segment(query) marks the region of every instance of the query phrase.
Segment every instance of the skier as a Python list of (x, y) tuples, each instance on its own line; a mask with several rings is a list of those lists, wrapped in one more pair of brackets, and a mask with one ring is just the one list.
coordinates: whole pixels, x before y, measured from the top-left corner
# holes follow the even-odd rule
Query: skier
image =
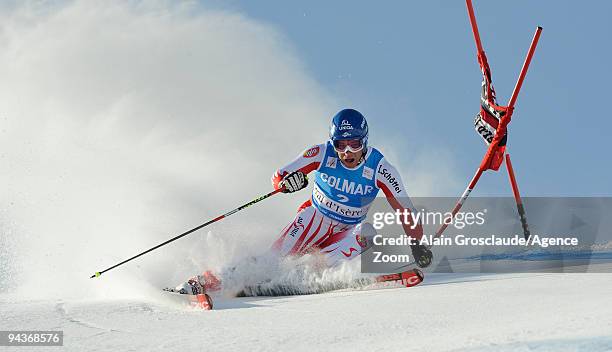
[[(308, 186), (307, 174), (315, 171), (314, 188), (310, 199), (301, 205), (294, 220), (285, 227), (271, 248), (280, 257), (291, 256), (300, 256), (308, 253), (317, 252), (321, 253), (329, 265), (359, 256), (366, 246), (362, 223), (375, 196), (381, 189), (392, 208), (396, 210), (412, 212), (414, 208), (408, 196), (399, 173), (376, 148), (368, 147), (368, 125), (364, 116), (354, 109), (343, 109), (332, 118), (328, 141), (308, 148), (294, 160), (274, 173), (272, 179), (273, 186), (285, 193), (294, 193)], [(200, 293), (220, 288), (220, 282), (212, 272), (208, 271), (203, 274), (190, 279), (187, 283), (176, 288), (187, 293)], [(419, 268), (431, 265), (432, 253), (426, 246), (414, 243), (411, 247), (413, 256)], [(419, 241), (424, 231), (420, 223), (415, 225), (403, 224), (405, 234)]]
[[(325, 254), (330, 264), (342, 259), (350, 259), (359, 255), (364, 245), (361, 234), (362, 223), (372, 202), (378, 191), (382, 190), (393, 209), (413, 211), (413, 207), (398, 172), (375, 147), (367, 147), (368, 135), (368, 125), (363, 115), (354, 109), (343, 109), (333, 117), (330, 128), (329, 139), (326, 143), (313, 146), (307, 149), (292, 162), (276, 171), (271, 180), (276, 190), (284, 188), (283, 192), (290, 193), (298, 191), (306, 187), (308, 183), (307, 174), (316, 171), (312, 197), (300, 207), (294, 220), (282, 232), (281, 236), (273, 246), (282, 256), (304, 254), (316, 249)], [(432, 254), (425, 246), (414, 244), (411, 249), (418, 266), (425, 267), (431, 264)], [(408, 224), (403, 227), (407, 235), (419, 240), (422, 236), (422, 227), (419, 223), (413, 230)]]

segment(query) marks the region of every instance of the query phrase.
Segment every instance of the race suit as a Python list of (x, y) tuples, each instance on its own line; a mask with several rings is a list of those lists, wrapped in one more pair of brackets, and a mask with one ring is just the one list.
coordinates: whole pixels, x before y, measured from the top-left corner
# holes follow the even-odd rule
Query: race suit
[[(348, 168), (342, 164), (330, 141), (323, 144), (315, 145), (307, 149), (292, 162), (276, 171), (271, 179), (276, 190), (282, 178), (289, 173), (299, 171), (308, 174), (315, 170), (314, 188), (310, 199), (301, 205), (294, 220), (286, 226), (272, 248), (282, 256), (293, 255), (297, 256), (316, 251), (324, 254), (329, 265), (333, 265), (339, 261), (357, 257), (366, 246), (364, 230), (368, 233), (372, 226), (366, 227), (361, 225), (377, 193), (382, 190), (393, 210), (415, 212), (398, 171), (384, 158), (381, 152), (372, 147), (368, 147), (363, 160), (356, 168)], [(404, 224), (405, 234), (420, 240), (423, 232), (421, 223), (411, 229), (411, 224)]]

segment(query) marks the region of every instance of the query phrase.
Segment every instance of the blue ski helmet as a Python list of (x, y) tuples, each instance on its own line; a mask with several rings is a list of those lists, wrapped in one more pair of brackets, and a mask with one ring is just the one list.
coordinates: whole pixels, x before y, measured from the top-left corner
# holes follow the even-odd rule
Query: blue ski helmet
[(348, 140), (359, 139), (362, 143), (364, 150), (367, 149), (368, 129), (368, 125), (364, 116), (356, 110), (352, 109), (343, 109), (336, 114), (332, 119), (329, 135), (333, 145), (335, 141), (344, 140)]

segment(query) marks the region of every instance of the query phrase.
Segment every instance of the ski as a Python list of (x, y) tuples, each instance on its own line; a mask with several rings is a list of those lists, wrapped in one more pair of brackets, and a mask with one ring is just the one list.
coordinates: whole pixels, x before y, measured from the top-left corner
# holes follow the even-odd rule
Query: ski
[[(348, 282), (327, 283), (315, 285), (308, 285), (308, 287), (300, 287), (296, 285), (286, 285), (266, 283), (245, 287), (234, 296), (238, 297), (275, 296), (282, 296), (305, 295), (317, 294), (344, 289), (362, 289), (374, 285), (382, 283), (394, 283), (406, 287), (412, 287), (418, 285), (423, 281), (424, 277), (423, 273), (418, 269), (413, 269), (404, 272), (391, 274), (386, 274), (370, 277), (364, 277)], [(181, 305), (196, 309), (205, 310), (212, 310), (214, 305), (211, 297), (207, 293), (197, 294), (187, 294), (181, 293), (173, 288), (163, 288), (164, 297), (174, 302)]]
[(198, 309), (207, 310), (213, 310), (213, 302), (211, 297), (207, 293), (193, 295), (191, 294), (183, 294), (179, 292), (172, 288), (164, 288), (163, 290), (164, 296), (176, 303)]
[(420, 269), (412, 269), (399, 273), (387, 274), (370, 277), (362, 277), (349, 282), (325, 282), (305, 285), (285, 284), (281, 284), (269, 282), (264, 282), (256, 285), (248, 286), (244, 288), (236, 294), (236, 297), (275, 296), (283, 296), (306, 295), (318, 294), (345, 289), (361, 289), (381, 283), (396, 283), (406, 287), (411, 287), (419, 284), (424, 280), (424, 275)]

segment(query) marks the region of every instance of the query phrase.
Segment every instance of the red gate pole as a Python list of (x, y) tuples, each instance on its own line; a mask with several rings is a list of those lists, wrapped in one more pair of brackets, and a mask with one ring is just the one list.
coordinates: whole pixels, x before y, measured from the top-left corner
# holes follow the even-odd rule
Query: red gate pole
[(518, 212), (524, 233), (525, 239), (529, 239), (530, 235), (530, 231), (529, 230), (525, 211), (519, 191), (512, 164), (510, 159), (510, 155), (506, 154), (505, 158), (506, 164), (507, 169), (514, 196), (516, 203)]
[(543, 28), (540, 26), (538, 26), (535, 32), (526, 57), (521, 70), (519, 76), (508, 105), (509, 109), (513, 109), (526, 74), (537, 45)]

